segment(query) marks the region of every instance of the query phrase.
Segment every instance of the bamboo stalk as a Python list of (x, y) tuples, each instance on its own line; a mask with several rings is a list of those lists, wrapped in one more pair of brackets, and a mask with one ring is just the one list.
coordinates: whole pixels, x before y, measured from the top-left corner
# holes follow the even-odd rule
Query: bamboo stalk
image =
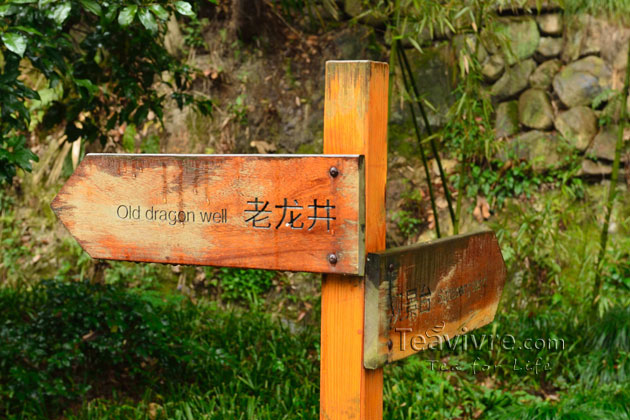
[[(403, 64), (406, 69), (413, 91), (413, 98), (419, 109), (425, 125), (426, 130), (429, 136), (432, 136), (432, 132), (425, 109), (420, 99), (419, 92), (417, 87), (405, 52), (403, 48), (399, 48), (402, 58)], [(449, 212), (453, 226), (455, 227), (455, 214), (453, 208), (452, 201), (444, 169), (437, 148), (434, 138), (431, 138), (430, 143), (431, 149), (437, 162), (440, 176), (448, 205)], [(418, 141), (420, 141), (420, 137), (418, 135)]]
[(456, 202), (456, 208), (455, 221), (453, 224), (453, 228), (454, 234), (459, 234), (459, 226), (461, 214), (461, 208), (463, 192), (464, 182), (464, 178), (467, 172), (468, 165), (465, 164), (467, 156), (465, 149), (466, 145), (466, 139), (464, 138), (464, 143), (462, 146), (462, 154), (460, 166), (460, 174), (457, 187), (458, 194)]
[(615, 151), (615, 156), (613, 164), (611, 179), (608, 192), (605, 220), (602, 230), (600, 240), (600, 250), (596, 266), (596, 274), (593, 292), (593, 307), (594, 309), (600, 299), (601, 289), (603, 285), (602, 272), (608, 240), (608, 234), (612, 212), (617, 193), (617, 186), (620, 162), (620, 158), (623, 146), (623, 133), (625, 128), (627, 116), (627, 109), (628, 91), (630, 87), (630, 39), (628, 45), (628, 59), (626, 69), (625, 80), (622, 95), (621, 114)]
[[(424, 168), (427, 181), (435, 225), (436, 235), (439, 239), (441, 235), (439, 224), (439, 216), (437, 212), (435, 197), (431, 181), (431, 178), (425, 153), (421, 140), (421, 136), (417, 121), (413, 103), (411, 100), (409, 108), (419, 146), (422, 161)], [(409, 83), (405, 74), (404, 68), (401, 63), (401, 71), (405, 88), (408, 94), (410, 93)], [(397, 48), (399, 62), (402, 62), (403, 53), (401, 52), (402, 48)]]

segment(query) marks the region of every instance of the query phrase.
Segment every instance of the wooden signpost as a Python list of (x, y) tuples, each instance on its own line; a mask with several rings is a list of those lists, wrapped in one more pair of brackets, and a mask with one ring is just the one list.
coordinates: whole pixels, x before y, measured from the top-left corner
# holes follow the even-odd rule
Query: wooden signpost
[(455, 236), (427, 243), (392, 249), (381, 253), (369, 254), (367, 258), (364, 363), (367, 368), (376, 368), (412, 355), (419, 351), (438, 346), (451, 338), (471, 331), (491, 322), (495, 315), (505, 280), (505, 267), (497, 240), (491, 230), (475, 233)]
[(91, 257), (118, 260), (207, 265), (352, 274), (363, 274), (364, 257), (363, 158), (359, 156), (213, 155), (153, 155), (94, 154), (86, 156), (52, 203), (52, 208), (67, 228)]
[(382, 419), (383, 364), (400, 359), (428, 347), (419, 336), (433, 327), (450, 336), (469, 331), (492, 321), (505, 279), (504, 264), (494, 235), (489, 232), (459, 236), (422, 245), (385, 251), (385, 195), (387, 159), (388, 64), (369, 61), (333, 61), (327, 63), (324, 126), (324, 155), (146, 155), (88, 154), (51, 204), (57, 216), (92, 258), (164, 263), (226, 266), (325, 273), (322, 284), (320, 399), (320, 419)]

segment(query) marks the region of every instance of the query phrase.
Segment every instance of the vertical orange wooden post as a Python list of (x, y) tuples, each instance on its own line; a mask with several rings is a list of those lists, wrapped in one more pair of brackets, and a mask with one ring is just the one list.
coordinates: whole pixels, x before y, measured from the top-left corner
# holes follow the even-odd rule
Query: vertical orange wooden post
[[(386, 63), (366, 61), (329, 61), (326, 65), (324, 135), (324, 154), (363, 154), (365, 158), (366, 221), (365, 238), (365, 253), (384, 250), (386, 229), (385, 208), (385, 194), (387, 163), (387, 126), (389, 69)], [(322, 284), (320, 400), (320, 418), (329, 420), (350, 419), (382, 419), (383, 369), (368, 370), (363, 367), (364, 318), (364, 277), (325, 275)]]

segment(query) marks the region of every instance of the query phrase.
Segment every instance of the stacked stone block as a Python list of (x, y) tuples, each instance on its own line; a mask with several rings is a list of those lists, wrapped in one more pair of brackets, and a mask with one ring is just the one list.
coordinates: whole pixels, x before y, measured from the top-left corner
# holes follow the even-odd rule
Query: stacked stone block
[[(501, 156), (505, 159), (510, 151), (517, 157), (530, 161), (535, 170), (544, 171), (560, 165), (569, 151), (583, 154), (582, 175), (606, 175), (610, 173), (614, 153), (619, 113), (612, 101), (608, 103), (614, 89), (619, 90), (626, 64), (623, 55), (627, 53), (628, 30), (606, 21), (588, 16), (565, 17), (559, 8), (550, 8), (541, 12), (536, 11), (518, 16), (499, 17), (499, 34), (509, 41), (509, 47), (496, 41), (488, 47), (488, 54), (482, 64), (482, 73), (489, 92), (496, 105), (495, 137), (505, 140), (505, 149)], [(617, 46), (606, 45), (609, 39)]]

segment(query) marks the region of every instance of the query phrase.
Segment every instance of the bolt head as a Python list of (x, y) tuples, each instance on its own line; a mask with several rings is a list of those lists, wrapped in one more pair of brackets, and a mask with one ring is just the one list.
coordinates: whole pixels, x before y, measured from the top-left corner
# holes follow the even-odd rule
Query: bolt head
[(329, 173), (332, 176), (330, 177), (336, 178), (339, 174), (339, 170), (335, 167), (334, 166), (330, 168)]
[(330, 264), (335, 265), (338, 261), (338, 257), (333, 253), (332, 253), (328, 255), (328, 260)]

